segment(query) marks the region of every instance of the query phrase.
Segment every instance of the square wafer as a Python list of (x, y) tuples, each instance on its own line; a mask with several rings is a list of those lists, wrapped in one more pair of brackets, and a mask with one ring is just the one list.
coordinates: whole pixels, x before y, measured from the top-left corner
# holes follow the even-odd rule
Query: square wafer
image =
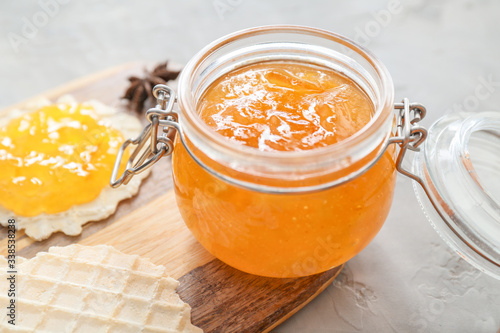
[[(29, 260), (23, 260), (17, 265), (16, 288), (16, 326), (10, 325), (5, 311), (0, 312), (0, 332), (107, 332), (135, 332), (203, 332), (191, 324), (189, 305), (183, 302), (175, 292), (179, 282), (165, 274), (165, 267), (155, 265), (147, 259), (136, 256), (123, 254), (112, 247), (103, 245), (90, 247), (78, 245), (64, 247), (53, 247)], [(0, 271), (1, 277), (0, 290), (8, 288), (6, 260), (2, 259)], [(9, 299), (3, 292), (0, 296), (0, 305), (7, 306)]]

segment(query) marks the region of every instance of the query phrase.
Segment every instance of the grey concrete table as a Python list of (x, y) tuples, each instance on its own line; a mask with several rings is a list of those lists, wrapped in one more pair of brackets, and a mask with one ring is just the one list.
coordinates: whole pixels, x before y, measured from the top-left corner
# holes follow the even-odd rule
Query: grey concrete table
[[(315, 26), (343, 34), (367, 46), (379, 56), (393, 75), (397, 98), (408, 97), (428, 106), (429, 116), (423, 123), (428, 126), (444, 113), (464, 109), (471, 111), (500, 110), (500, 1), (451, 0), (445, 1), (410, 0), (344, 1), (261, 1), (239, 0), (177, 1), (87, 0), (42, 0), (38, 1), (1, 1), (0, 9), (0, 108), (9, 105), (78, 77), (128, 61), (158, 61), (167, 59), (184, 64), (195, 52), (216, 38), (239, 29), (259, 25), (285, 23)], [(448, 249), (429, 224), (420, 209), (408, 179), (399, 176), (392, 210), (382, 231), (364, 251), (349, 262), (340, 276), (323, 294), (278, 328), (276, 332), (497, 332), (500, 327), (500, 282), (478, 272)], [(476, 95), (486, 80), (492, 82), (487, 94)]]

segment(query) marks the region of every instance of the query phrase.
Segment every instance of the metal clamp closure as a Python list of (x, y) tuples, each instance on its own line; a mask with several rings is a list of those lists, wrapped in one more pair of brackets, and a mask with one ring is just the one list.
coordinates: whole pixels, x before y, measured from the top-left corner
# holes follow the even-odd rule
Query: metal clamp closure
[[(165, 85), (160, 84), (155, 86), (153, 90), (153, 94), (157, 100), (157, 105), (146, 112), (146, 117), (150, 123), (144, 129), (140, 135), (136, 138), (126, 140), (120, 148), (113, 168), (110, 184), (113, 188), (118, 187), (123, 184), (127, 184), (133, 176), (142, 172), (154, 165), (161, 157), (171, 155), (173, 148), (172, 135), (178, 127), (177, 123), (178, 115), (173, 109), (176, 99), (175, 91), (171, 88)], [(130, 144), (136, 146), (129, 158), (124, 173), (117, 179), (119, 170), (122, 163), (123, 154)], [(145, 147), (149, 139), (150, 143), (149, 147)]]
[(395, 103), (394, 107), (396, 110), (396, 135), (389, 139), (389, 144), (398, 144), (400, 147), (400, 151), (396, 163), (397, 169), (400, 173), (413, 179), (422, 184), (422, 180), (419, 177), (407, 170), (402, 165), (407, 149), (414, 151), (419, 151), (419, 146), (423, 143), (427, 136), (427, 130), (419, 125), (417, 123), (425, 117), (426, 113), (426, 109), (422, 104), (409, 102), (408, 98), (404, 98), (402, 103)]
[[(173, 111), (176, 98), (174, 90), (165, 85), (156, 85), (152, 91), (157, 100), (158, 104), (146, 112), (146, 117), (150, 123), (137, 138), (126, 140), (120, 148), (114, 166), (110, 183), (112, 187), (118, 187), (123, 184), (127, 184), (133, 176), (142, 172), (154, 165), (161, 157), (170, 155), (173, 150), (172, 134), (180, 130), (177, 113)], [(396, 163), (398, 171), (422, 184), (422, 180), (417, 176), (404, 168), (402, 164), (407, 150), (419, 151), (419, 146), (427, 138), (427, 130), (417, 124), (425, 117), (426, 111), (424, 106), (418, 103), (410, 103), (406, 97), (401, 103), (395, 103), (394, 108), (396, 112), (395, 122), (396, 128), (395, 134), (387, 140), (379, 156), (363, 169), (342, 179), (336, 180), (330, 183), (301, 188), (284, 190), (259, 186), (259, 190), (269, 193), (281, 193), (312, 192), (336, 186), (357, 177), (366, 171), (378, 161), (387, 147), (391, 144), (397, 144), (401, 147)], [(204, 169), (215, 176), (237, 186), (254, 189), (252, 184), (223, 175), (211, 169), (198, 159), (186, 146), (181, 132), (180, 138), (192, 158)], [(129, 145), (136, 146), (129, 158), (124, 173), (117, 179), (123, 155)], [(145, 146), (149, 139), (149, 147)]]

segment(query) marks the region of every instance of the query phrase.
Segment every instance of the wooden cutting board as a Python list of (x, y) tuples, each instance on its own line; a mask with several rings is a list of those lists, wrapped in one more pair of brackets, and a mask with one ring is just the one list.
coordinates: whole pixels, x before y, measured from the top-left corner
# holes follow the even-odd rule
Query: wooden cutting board
[[(151, 259), (154, 263), (164, 265), (171, 276), (179, 280), (180, 284), (177, 290), (182, 299), (192, 307), (192, 322), (207, 332), (267, 332), (292, 315), (310, 301), (328, 286), (338, 274), (342, 267), (338, 267), (318, 275), (296, 279), (278, 279), (255, 276), (236, 270), (216, 259), (197, 242), (184, 224), (176, 206), (171, 175), (170, 158), (165, 158), (156, 164), (150, 176), (143, 182), (139, 194), (131, 199), (121, 202), (115, 214), (105, 220), (86, 224), (81, 235), (73, 237), (58, 233), (41, 242), (36, 242), (27, 237), (22, 231), (18, 231), (16, 244), (17, 255), (30, 258), (40, 251), (45, 251), (51, 246), (61, 246), (77, 243), (88, 245), (108, 244), (127, 254), (137, 254)], [(43, 94), (44, 97), (54, 100), (65, 94), (71, 94), (79, 101), (96, 99), (120, 109), (124, 112), (131, 112), (120, 98), (128, 84), (127, 77), (131, 75), (142, 75), (144, 64), (130, 63), (80, 79)], [(0, 254), (5, 255), (7, 247), (6, 231), (3, 227), (0, 232)], [(17, 108), (41, 96), (37, 96), (7, 109)], [(140, 114), (141, 120), (145, 123), (144, 117)]]

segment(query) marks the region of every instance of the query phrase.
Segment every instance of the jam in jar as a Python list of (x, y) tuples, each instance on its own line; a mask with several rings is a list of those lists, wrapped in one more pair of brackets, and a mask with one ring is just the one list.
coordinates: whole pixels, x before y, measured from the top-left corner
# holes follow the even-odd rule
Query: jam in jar
[[(215, 256), (233, 267), (254, 274), (277, 277), (301, 276), (320, 272), (344, 263), (362, 250), (379, 231), (389, 211), (393, 193), (395, 177), (394, 149), (387, 150), (383, 156), (370, 170), (359, 177), (342, 185), (312, 193), (287, 195), (263, 193), (232, 185), (207, 172), (192, 159), (183, 146), (181, 140), (176, 141), (173, 156), (174, 180), (178, 206), (186, 224), (203, 246)], [(366, 94), (349, 78), (331, 69), (293, 62), (265, 62), (242, 67), (226, 74), (210, 85), (199, 102), (197, 115), (218, 135), (224, 136), (235, 145), (245, 145), (261, 151), (272, 151), (280, 153), (317, 149), (342, 142), (363, 128), (373, 116), (374, 106)], [(320, 182), (329, 178), (327, 174), (314, 180)]]
[[(126, 171), (119, 179), (114, 171), (111, 186), (119, 186), (163, 156), (172, 154), (173, 174), (177, 204), (187, 226), (202, 245), (220, 260), (242, 271), (263, 276), (286, 278), (313, 275), (343, 264), (357, 254), (373, 239), (384, 223), (392, 202), (397, 166), (394, 141), (394, 88), (388, 71), (371, 53), (342, 36), (319, 29), (295, 26), (265, 26), (237, 32), (211, 43), (191, 59), (180, 74), (177, 91), (164, 85), (157, 85), (153, 92), (159, 104), (146, 113), (150, 124), (140, 138), (128, 142), (138, 144), (137, 153), (149, 142), (151, 148), (140, 155), (134, 153)], [(176, 140), (172, 143), (165, 132), (168, 128), (177, 130)]]

